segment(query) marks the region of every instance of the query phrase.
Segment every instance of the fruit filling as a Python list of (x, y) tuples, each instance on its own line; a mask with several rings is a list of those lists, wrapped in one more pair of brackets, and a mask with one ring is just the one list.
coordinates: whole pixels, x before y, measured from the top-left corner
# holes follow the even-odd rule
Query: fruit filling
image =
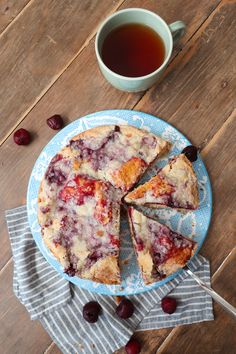
[(66, 256), (68, 265), (65, 268), (65, 272), (71, 276), (76, 274), (80, 275), (84, 271), (89, 269), (93, 266), (100, 260), (109, 255), (118, 257), (119, 251), (119, 228), (114, 227), (113, 218), (119, 218), (119, 213), (120, 203), (115, 190), (110, 184), (81, 175), (77, 175), (67, 181), (64, 187), (59, 190), (58, 195), (59, 202), (57, 206), (58, 214), (60, 221), (58, 230), (55, 234), (53, 240), (55, 247), (63, 246), (66, 251)]

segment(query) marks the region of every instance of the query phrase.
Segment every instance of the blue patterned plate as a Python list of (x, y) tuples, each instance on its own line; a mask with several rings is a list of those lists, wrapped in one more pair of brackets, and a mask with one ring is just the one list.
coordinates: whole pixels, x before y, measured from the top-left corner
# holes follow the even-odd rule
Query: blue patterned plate
[[(39, 225), (37, 219), (37, 199), (40, 182), (52, 157), (75, 135), (86, 130), (100, 125), (125, 124), (132, 125), (149, 131), (169, 141), (173, 144), (172, 149), (168, 156), (158, 161), (145, 176), (142, 181), (149, 178), (156, 172), (157, 166), (162, 167), (167, 161), (169, 157), (181, 152), (184, 147), (191, 143), (178, 131), (168, 123), (160, 119), (145, 113), (128, 110), (107, 110), (88, 115), (73, 122), (67, 126), (57, 134), (53, 138), (45, 147), (38, 158), (34, 166), (29, 182), (27, 196), (27, 206), (29, 222), (33, 236), (40, 250), (48, 262), (66, 279), (72, 282), (82, 288), (102, 294), (113, 295), (129, 295), (144, 292), (160, 286), (174, 278), (178, 272), (159, 282), (146, 286), (143, 282), (137, 265), (133, 248), (131, 242), (127, 221), (125, 217), (121, 220), (122, 245), (121, 249), (122, 281), (122, 285), (106, 285), (87, 280), (80, 279), (79, 277), (70, 277), (63, 272), (63, 268), (42, 241)], [(176, 211), (164, 209), (155, 211), (150, 211), (150, 216), (158, 216), (159, 219), (174, 230), (186, 236), (194, 238), (198, 243), (198, 252), (206, 236), (211, 217), (212, 207), (212, 197), (210, 181), (205, 167), (200, 157), (194, 164), (194, 168), (198, 178), (200, 197), (200, 206), (197, 211), (182, 215)]]

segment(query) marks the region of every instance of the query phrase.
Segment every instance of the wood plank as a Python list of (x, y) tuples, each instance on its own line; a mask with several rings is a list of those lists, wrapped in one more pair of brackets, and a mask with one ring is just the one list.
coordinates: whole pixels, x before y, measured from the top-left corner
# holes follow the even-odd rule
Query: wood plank
[[(215, 320), (176, 328), (170, 335), (158, 351), (158, 353), (167, 354), (176, 353), (174, 354), (201, 353), (221, 353), (234, 354), (236, 346), (236, 339), (235, 335), (236, 331), (236, 324), (235, 319), (222, 309), (219, 305), (215, 303), (214, 306)], [(236, 269), (235, 265), (236, 259), (236, 249), (235, 247), (225, 262), (213, 278), (212, 286), (218, 293), (235, 306), (236, 306), (236, 284), (235, 280), (236, 276)]]
[(14, 295), (12, 289), (12, 279), (13, 273), (12, 260), (1, 274), (0, 281), (0, 320), (1, 324), (0, 329), (0, 343), (1, 353), (27, 353), (36, 354), (41, 353), (50, 345), (51, 339), (47, 333), (41, 325), (39, 321), (30, 321), (29, 315), (24, 307)]
[(5, 30), (7, 26), (11, 23), (29, 2), (31, 0), (16, 0), (18, 1), (12, 0), (0, 0), (0, 33), (4, 30)]
[(70, 63), (78, 54), (82, 45), (86, 42), (88, 36), (92, 36), (95, 32), (98, 23), (117, 8), (122, 1), (104, 0), (76, 1), (50, 0), (43, 2), (39, 0), (34, 0), (25, 10), (22, 16), (19, 16), (12, 26), (7, 29), (0, 38), (0, 75), (1, 79), (0, 94), (1, 108), (0, 133), (0, 143), (18, 123), (22, 118), (42, 96), (57, 79)]
[(234, 111), (211, 142), (202, 150), (202, 155), (211, 179), (213, 192), (213, 210), (212, 221), (210, 229), (201, 251), (202, 254), (211, 260), (211, 268), (212, 272), (215, 272), (223, 261), (227, 254), (231, 251), (235, 244), (235, 225), (236, 215), (235, 206), (236, 184), (234, 176), (234, 172), (236, 169), (236, 162), (235, 158), (236, 148), (236, 141), (235, 136), (231, 133), (236, 131), (236, 109)]
[(235, 78), (236, 68), (235, 63), (236, 41), (236, 20), (235, 16), (236, 6), (236, 0), (232, 1), (223, 1), (214, 13), (210, 16), (199, 30), (192, 38), (174, 62), (169, 67), (163, 80), (149, 91), (145, 95), (136, 106), (135, 109), (146, 111), (159, 116), (172, 123), (192, 140), (194, 144), (203, 146), (207, 143), (222, 125), (234, 108), (236, 99), (236, 82)]

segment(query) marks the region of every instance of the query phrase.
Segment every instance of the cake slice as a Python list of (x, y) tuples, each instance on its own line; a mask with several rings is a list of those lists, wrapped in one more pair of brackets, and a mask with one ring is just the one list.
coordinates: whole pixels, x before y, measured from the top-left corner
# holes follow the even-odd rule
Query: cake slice
[(197, 243), (171, 230), (171, 229), (155, 220), (147, 217), (132, 207), (129, 207), (128, 214), (130, 229), (133, 243), (136, 253), (138, 262), (145, 284), (149, 284), (160, 280), (170, 275), (186, 265), (186, 264), (194, 254), (197, 247)]
[[(64, 268), (66, 273), (71, 276), (78, 275), (80, 278), (89, 279), (97, 282), (109, 284), (120, 284), (120, 271), (118, 262), (120, 247), (119, 233), (120, 225), (120, 197), (110, 184), (102, 181), (96, 180), (87, 176), (77, 175), (71, 176), (58, 185), (58, 181), (51, 180), (51, 173), (46, 173), (46, 177), (42, 183), (39, 195), (39, 220), (42, 230), (42, 236), (45, 243), (60, 262)], [(54, 169), (59, 170), (58, 161)], [(48, 177), (52, 182), (48, 185)], [(49, 170), (53, 168), (49, 165)], [(54, 193), (53, 198), (51, 193)], [(60, 162), (62, 166), (62, 160)]]
[(198, 185), (196, 176), (191, 163), (183, 153), (170, 160), (168, 164), (155, 176), (153, 177), (147, 182), (139, 186), (125, 196), (125, 202), (138, 205), (145, 205), (153, 208), (168, 207), (189, 210), (194, 210), (198, 208), (199, 204)]
[(170, 149), (170, 143), (155, 135), (144, 130), (131, 126), (119, 125), (121, 126), (100, 126), (86, 131), (72, 138), (68, 146), (77, 163), (77, 167), (80, 173), (88, 175), (95, 178), (110, 182), (115, 187), (120, 189), (126, 193), (140, 178), (152, 162)]

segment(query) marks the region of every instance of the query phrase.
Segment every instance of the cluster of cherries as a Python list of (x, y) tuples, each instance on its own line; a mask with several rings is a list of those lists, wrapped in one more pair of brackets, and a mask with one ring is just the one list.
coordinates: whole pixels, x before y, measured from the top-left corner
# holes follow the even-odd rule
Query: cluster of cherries
[[(31, 140), (31, 136), (30, 132), (23, 128), (21, 128), (16, 131), (15, 132), (13, 136), (14, 142), (18, 145), (27, 145), (29, 144)], [(63, 121), (61, 116), (57, 114), (47, 119), (47, 124), (50, 128), (54, 130), (58, 130), (62, 128), (63, 126)]]
[[(84, 305), (83, 310), (83, 316), (86, 321), (90, 323), (93, 323), (97, 322), (98, 318), (101, 313), (102, 309), (99, 303), (95, 301), (91, 301)], [(133, 304), (128, 298), (123, 298), (120, 302), (116, 308), (116, 315), (122, 319), (126, 319), (130, 318), (133, 314), (135, 309)], [(162, 299), (161, 304), (162, 308), (165, 313), (171, 314), (175, 312), (177, 305), (177, 303), (175, 299), (171, 297), (166, 297)], [(138, 340), (133, 338), (126, 344), (125, 349), (127, 354), (139, 354), (141, 350), (141, 346)]]

